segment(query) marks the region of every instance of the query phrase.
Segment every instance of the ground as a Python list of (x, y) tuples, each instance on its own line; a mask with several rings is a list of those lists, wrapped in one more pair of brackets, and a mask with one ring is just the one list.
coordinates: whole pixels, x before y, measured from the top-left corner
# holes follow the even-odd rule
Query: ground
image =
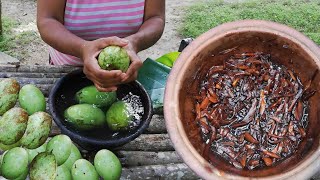
[[(41, 39), (37, 30), (36, 23), (36, 0), (2, 0), (2, 11), (3, 15), (12, 19), (18, 22), (19, 26), (15, 29), (18, 34), (25, 31), (34, 31), (35, 33), (28, 34), (31, 39), (30, 43), (23, 47), (25, 53), (19, 58), (21, 64), (48, 64), (48, 55), (47, 46)], [(182, 16), (184, 12), (185, 7), (191, 4), (194, 0), (186, 0), (182, 1), (178, 0), (166, 0), (166, 24), (165, 31), (161, 39), (152, 47), (147, 50), (140, 52), (139, 55), (142, 60), (146, 59), (148, 57), (155, 59), (168, 52), (174, 51), (178, 50), (180, 42), (184, 37), (182, 37), (178, 34), (177, 30), (180, 25)]]

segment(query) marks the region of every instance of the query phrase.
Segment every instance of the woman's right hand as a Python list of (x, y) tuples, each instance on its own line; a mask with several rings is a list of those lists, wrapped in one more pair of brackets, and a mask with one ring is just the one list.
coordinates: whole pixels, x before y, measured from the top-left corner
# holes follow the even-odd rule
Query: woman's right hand
[(83, 71), (87, 78), (91, 80), (99, 91), (105, 91), (105, 92), (118, 90), (117, 89), (117, 85), (120, 84), (124, 75), (121, 70), (113, 70), (109, 71), (101, 69), (99, 65), (96, 57), (98, 56), (102, 49), (103, 49), (108, 46), (112, 45), (116, 45), (122, 47), (127, 45), (128, 41), (127, 40), (116, 37), (109, 37), (107, 38), (103, 38), (92, 41), (87, 41), (82, 45), (81, 50), (81, 57), (83, 61), (84, 64)]

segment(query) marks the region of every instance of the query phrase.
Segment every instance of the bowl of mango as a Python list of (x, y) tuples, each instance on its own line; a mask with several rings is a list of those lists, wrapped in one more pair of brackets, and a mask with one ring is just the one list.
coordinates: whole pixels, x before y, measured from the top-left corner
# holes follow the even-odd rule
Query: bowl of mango
[[(94, 150), (106, 148), (114, 148), (125, 144), (131, 141), (140, 135), (148, 126), (152, 117), (152, 104), (149, 96), (143, 86), (137, 81), (119, 85), (116, 92), (102, 92), (98, 91), (91, 81), (87, 78), (80, 68), (72, 72), (59, 79), (53, 87), (49, 95), (49, 108), (55, 122), (60, 129), (62, 133), (67, 135), (75, 142), (83, 148), (89, 150)], [(113, 64), (114, 58), (109, 58), (113, 60), (108, 62), (107, 54), (99, 58), (99, 64), (105, 64), (100, 68), (111, 67), (117, 67)]]

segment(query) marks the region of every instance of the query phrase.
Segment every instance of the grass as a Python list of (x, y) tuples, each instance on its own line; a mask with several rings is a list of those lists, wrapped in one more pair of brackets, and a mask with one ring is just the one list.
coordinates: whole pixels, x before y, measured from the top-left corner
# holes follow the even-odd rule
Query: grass
[(15, 38), (15, 36), (13, 32), (13, 29), (18, 26), (18, 24), (10, 19), (5, 17), (3, 17), (2, 20), (2, 35), (0, 37), (0, 51), (4, 52), (8, 52), (14, 45), (13, 41)]
[(303, 33), (319, 45), (320, 43), (320, 0), (250, 0), (240, 3), (225, 3), (221, 0), (208, 0), (204, 2), (197, 3), (186, 10), (186, 16), (184, 17), (182, 26), (179, 30), (181, 35), (194, 38), (214, 27), (226, 22), (245, 19), (257, 19), (274, 21), (280, 23), (290, 26)]
[(2, 17), (2, 25), (3, 25), (2, 29), (3, 31), (1, 36), (0, 37), (0, 51), (4, 52), (18, 59), (24, 59), (28, 53), (28, 48), (24, 48), (31, 43), (37, 36), (36, 32), (32, 31), (25, 31), (20, 33), (13, 30), (17, 28), (18, 28), (19, 24), (16, 22), (6, 17)]

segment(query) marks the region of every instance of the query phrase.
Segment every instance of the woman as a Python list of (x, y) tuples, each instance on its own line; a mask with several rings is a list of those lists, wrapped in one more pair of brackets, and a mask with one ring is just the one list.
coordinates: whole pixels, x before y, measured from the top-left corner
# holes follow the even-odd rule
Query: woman
[[(83, 71), (90, 80), (94, 83), (98, 90), (103, 91), (115, 91), (118, 84), (129, 82), (136, 79), (138, 69), (143, 65), (136, 53), (151, 46), (157, 42), (162, 35), (165, 23), (165, 0), (38, 0), (37, 15), (37, 23), (39, 31), (43, 40), (51, 46), (50, 51), (51, 64), (62, 65), (74, 65), (76, 66), (83, 65)], [(125, 74), (118, 70), (109, 71), (103, 70), (99, 67), (96, 57), (102, 49), (110, 45), (116, 45), (124, 47), (127, 51), (131, 60), (130, 66)]]

